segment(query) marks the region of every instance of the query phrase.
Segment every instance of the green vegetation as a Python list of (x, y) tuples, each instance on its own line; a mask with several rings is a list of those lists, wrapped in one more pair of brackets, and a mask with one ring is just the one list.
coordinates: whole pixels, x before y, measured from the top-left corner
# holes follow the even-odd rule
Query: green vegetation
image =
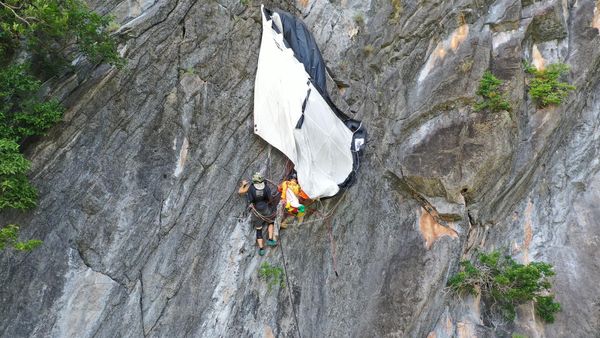
[[(8, 209), (26, 210), (35, 207), (37, 200), (37, 192), (30, 183), (27, 176), (31, 163), (21, 154), (21, 146), (32, 141), (32, 137), (44, 135), (46, 131), (61, 120), (64, 110), (57, 99), (41, 97), (41, 81), (66, 70), (75, 55), (81, 53), (93, 62), (108, 62), (119, 67), (123, 66), (124, 62), (117, 52), (115, 39), (109, 35), (108, 31), (117, 27), (110, 17), (104, 17), (91, 11), (82, 0), (0, 0), (0, 211)], [(18, 241), (18, 226), (11, 224), (0, 229), (0, 250), (10, 247), (23, 251), (32, 249), (41, 244), (37, 239), (24, 242)]]
[(0, 251), (4, 250), (7, 247), (11, 247), (19, 251), (30, 251), (37, 247), (43, 242), (39, 240), (30, 240), (23, 242), (18, 240), (18, 232), (19, 226), (12, 224), (10, 224), (4, 228), (0, 228)]
[(365, 22), (364, 17), (362, 13), (357, 13), (353, 18), (355, 23), (360, 26), (364, 25)]
[(567, 98), (569, 91), (576, 89), (576, 87), (565, 82), (560, 81), (560, 77), (569, 71), (568, 65), (562, 63), (550, 64), (546, 69), (540, 70), (529, 64), (525, 64), (525, 71), (534, 76), (529, 82), (529, 93), (536, 102), (538, 108), (542, 108), (554, 104), (560, 104)]
[(553, 276), (554, 272), (551, 265), (543, 262), (533, 262), (527, 265), (519, 264), (509, 256), (502, 256), (497, 250), (490, 253), (479, 253), (474, 262), (462, 260), (460, 272), (448, 279), (448, 287), (453, 293), (460, 295), (465, 293), (476, 294), (480, 293), (483, 300), (490, 308), (493, 313), (497, 313), (509, 320), (514, 320), (516, 314), (515, 307), (533, 300), (537, 315), (546, 322), (550, 323), (554, 322), (554, 314), (560, 310), (560, 304), (554, 301), (554, 295), (550, 293), (551, 285), (549, 278)]
[(285, 288), (285, 276), (284, 272), (282, 268), (277, 266), (273, 266), (266, 262), (263, 262), (260, 267), (259, 273), (259, 277), (267, 282), (268, 290), (271, 291), (273, 286), (279, 285), (281, 288)]
[(66, 57), (65, 52), (81, 52), (94, 62), (104, 61), (117, 65), (122, 65), (123, 61), (116, 50), (116, 41), (107, 33), (112, 21), (111, 17), (102, 16), (90, 10), (82, 0), (0, 0), (0, 62), (11, 62), (18, 53), (25, 52), (31, 56), (31, 63), (38, 75), (51, 76), (68, 64), (70, 60)]
[(392, 13), (390, 17), (390, 20), (395, 23), (398, 21), (403, 11), (401, 0), (391, 0), (392, 9), (393, 9)]
[(480, 102), (476, 103), (474, 108), (476, 111), (487, 110), (491, 112), (506, 111), (510, 111), (511, 109), (510, 105), (504, 94), (500, 90), (502, 83), (502, 81), (496, 78), (490, 71), (486, 71), (480, 81), (479, 87), (476, 93), (484, 99)]
[(12, 140), (0, 139), (0, 210), (8, 209), (10, 208), (23, 210), (33, 208), (36, 204), (37, 194), (36, 190), (32, 187), (27, 178), (26, 174), (30, 167), (29, 161), (25, 159), (19, 151), (19, 145)]
[(47, 100), (40, 99), (37, 95), (41, 87), (41, 83), (29, 73), (27, 65), (10, 65), (0, 69), (0, 139), (10, 140), (21, 144), (28, 136), (38, 136), (42, 134), (53, 125), (61, 120), (64, 109), (57, 100), (53, 99)]
[(245, 6), (247, 6), (250, 2), (252, 0), (240, 0), (240, 4), (241, 4)]

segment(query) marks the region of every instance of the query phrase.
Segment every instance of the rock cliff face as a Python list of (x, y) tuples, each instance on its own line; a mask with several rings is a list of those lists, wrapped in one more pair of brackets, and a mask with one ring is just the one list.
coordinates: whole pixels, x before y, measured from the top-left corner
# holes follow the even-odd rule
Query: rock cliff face
[[(27, 152), (33, 162), (32, 177), (42, 196), (34, 213), (5, 215), (0, 218), (23, 224), (23, 237), (43, 239), (44, 245), (28, 255), (5, 252), (0, 260), (0, 335), (4, 337), (233, 337), (242, 336), (319, 337), (374, 336), (437, 337), (510, 336), (511, 332), (534, 337), (596, 337), (600, 335), (600, 256), (597, 249), (600, 243), (600, 3), (591, 0), (534, 2), (526, 0), (469, 1), (331, 0), (265, 1), (265, 5), (284, 9), (304, 18), (319, 43), (331, 74), (330, 91), (340, 106), (351, 111), (369, 127), (370, 139), (356, 185), (341, 196), (318, 204), (320, 212), (282, 231), (281, 245), (258, 257), (244, 200), (237, 195), (237, 183), (258, 169), (274, 180), (280, 179), (286, 159), (252, 133), (253, 84), (261, 31), (258, 1), (115, 0), (91, 2), (100, 13), (112, 13), (122, 25), (118, 32), (127, 66), (121, 70), (79, 62), (76, 72), (51, 85), (69, 109), (63, 122)], [(515, 323), (506, 325), (486, 319), (478, 299), (455, 299), (443, 291), (448, 277), (456, 271), (461, 258), (469, 257), (477, 249), (505, 249), (522, 262), (545, 260), (556, 266), (555, 293), (563, 308), (554, 324), (544, 325), (534, 317), (532, 305), (520, 307)], [(527, 94), (522, 60), (541, 66), (560, 61), (572, 66), (568, 78), (577, 88), (563, 105), (537, 109)], [(479, 79), (488, 68), (505, 82), (513, 110), (508, 114), (473, 111)], [(286, 288), (269, 288), (257, 275), (263, 261), (286, 268)]]

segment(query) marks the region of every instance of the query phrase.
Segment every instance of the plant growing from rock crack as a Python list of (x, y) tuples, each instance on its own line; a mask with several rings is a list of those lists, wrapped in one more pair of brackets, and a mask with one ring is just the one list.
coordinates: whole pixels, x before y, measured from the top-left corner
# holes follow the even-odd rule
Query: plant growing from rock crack
[(360, 12), (353, 17), (355, 23), (360, 26), (364, 25), (365, 19), (364, 21), (364, 17)]
[(499, 91), (503, 81), (496, 78), (490, 71), (486, 71), (480, 81), (478, 89), (476, 93), (481, 96), (483, 100), (475, 104), (474, 108), (476, 111), (487, 110), (493, 112), (504, 111), (510, 111), (511, 109), (510, 105), (503, 92)]
[(10, 224), (5, 227), (0, 228), (0, 251), (5, 249), (7, 247), (12, 247), (19, 251), (30, 251), (37, 247), (37, 246), (41, 245), (42, 241), (38, 240), (18, 241), (18, 234), (19, 226), (12, 224)]
[(375, 47), (374, 49), (373, 45), (367, 45), (363, 47), (363, 53), (366, 55), (364, 56), (369, 56), (374, 53)]
[(390, 17), (390, 20), (394, 23), (398, 22), (398, 21), (403, 10), (401, 2), (401, 0), (391, 0), (392, 9), (393, 9), (392, 13)]
[(0, 139), (9, 140), (21, 144), (27, 137), (43, 135), (46, 130), (61, 120), (64, 109), (56, 99), (45, 100), (37, 96), (42, 83), (30, 74), (28, 66), (23, 64), (18, 64), (0, 68)]
[(0, 210), (9, 209), (18, 209), (23, 210), (32, 208), (36, 205), (37, 193), (35, 189), (30, 184), (26, 175), (30, 167), (30, 162), (23, 157), (19, 150), (19, 146), (14, 140), (0, 139)]
[(562, 63), (548, 65), (544, 70), (539, 70), (535, 67), (525, 63), (525, 71), (534, 76), (529, 82), (529, 93), (536, 103), (538, 108), (542, 108), (554, 104), (560, 104), (567, 98), (569, 91), (576, 89), (576, 87), (560, 80), (560, 77), (569, 71), (569, 66)]
[(273, 266), (266, 262), (263, 262), (260, 267), (259, 272), (259, 277), (267, 282), (268, 290), (271, 291), (273, 286), (279, 285), (281, 288), (285, 288), (285, 276), (284, 272), (282, 268), (277, 266)]
[(549, 278), (553, 276), (554, 272), (550, 264), (542, 262), (535, 262), (525, 265), (518, 263), (509, 256), (503, 256), (497, 250), (489, 253), (479, 253), (474, 261), (462, 261), (460, 271), (449, 279), (447, 284), (452, 293), (459, 295), (466, 293), (475, 294), (480, 294), (484, 302), (490, 309), (493, 314), (499, 314), (506, 319), (514, 320), (516, 314), (515, 307), (533, 300), (537, 315), (546, 322), (550, 323), (554, 322), (554, 314), (560, 310), (560, 304), (554, 301), (554, 295), (550, 293), (551, 285)]

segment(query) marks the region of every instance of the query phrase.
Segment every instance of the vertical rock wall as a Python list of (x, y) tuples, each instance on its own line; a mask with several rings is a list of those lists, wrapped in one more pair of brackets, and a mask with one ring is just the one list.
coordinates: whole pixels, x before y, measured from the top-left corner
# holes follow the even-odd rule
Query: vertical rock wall
[[(261, 258), (256, 253), (253, 234), (243, 200), (236, 194), (238, 181), (259, 169), (273, 180), (280, 180), (286, 159), (252, 133), (252, 90), (261, 33), (259, 3), (255, 1), (130, 0), (91, 3), (98, 12), (114, 14), (122, 25), (118, 32), (127, 66), (121, 70), (79, 62), (77, 71), (51, 86), (69, 108), (64, 121), (27, 152), (33, 161), (32, 178), (41, 195), (38, 208), (30, 214), (0, 216), (23, 225), (23, 236), (44, 239), (44, 245), (28, 255), (5, 252), (0, 259), (0, 336), (13, 337), (316, 336), (379, 336), (436, 337), (502, 336), (517, 333), (535, 337), (592, 337), (600, 333), (597, 290), (600, 187), (598, 169), (600, 93), (599, 3), (592, 1), (467, 1), (309, 0), (264, 2), (303, 17), (319, 42), (330, 72), (330, 89), (341, 108), (354, 112), (368, 126), (371, 136), (356, 185), (338, 198), (317, 203), (319, 212), (283, 231), (280, 246)], [(546, 260), (556, 266), (556, 295), (564, 307), (552, 326), (537, 322), (530, 305), (521, 307), (514, 325), (497, 324), (483, 319), (478, 299), (453, 299), (443, 289), (461, 257), (469, 257), (476, 248), (507, 250), (521, 261)], [(527, 95), (522, 60), (541, 66), (560, 61), (572, 66), (568, 78), (577, 88), (564, 105), (537, 110)], [(488, 68), (504, 81), (513, 111), (493, 114), (473, 111), (479, 79)], [(286, 268), (286, 288), (269, 288), (257, 275), (262, 262)]]

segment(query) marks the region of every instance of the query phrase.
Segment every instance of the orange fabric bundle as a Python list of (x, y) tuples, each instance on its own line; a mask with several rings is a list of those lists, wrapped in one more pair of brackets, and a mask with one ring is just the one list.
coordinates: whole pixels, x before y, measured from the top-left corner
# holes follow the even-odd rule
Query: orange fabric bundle
[(288, 188), (297, 196), (300, 198), (305, 199), (309, 199), (308, 195), (303, 191), (298, 183), (291, 180), (287, 180), (289, 181), (285, 181), (279, 186), (278, 187), (278, 191), (282, 192), (281, 197), (282, 200), (286, 200), (286, 193)]

